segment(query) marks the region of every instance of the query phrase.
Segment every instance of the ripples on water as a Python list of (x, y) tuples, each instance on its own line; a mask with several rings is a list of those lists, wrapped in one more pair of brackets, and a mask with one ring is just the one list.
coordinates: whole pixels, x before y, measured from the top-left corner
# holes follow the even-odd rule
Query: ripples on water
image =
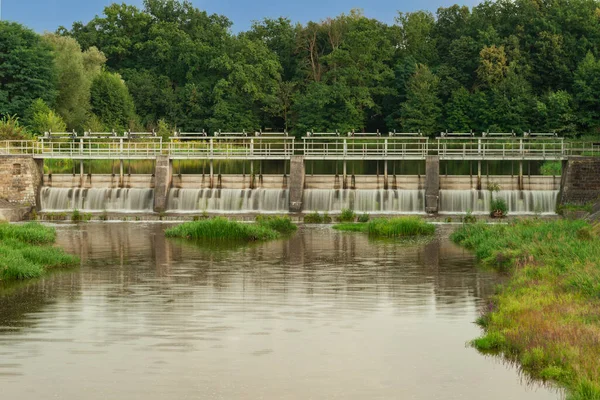
[(556, 392), (523, 384), (516, 371), (494, 358), (485, 358), (464, 344), (480, 333), (473, 323), (484, 300), (492, 294), (499, 277), (475, 268), (473, 257), (450, 243), (445, 235), (428, 243), (401, 244), (369, 240), (362, 234), (336, 232), (328, 228), (303, 228), (290, 239), (239, 247), (209, 248), (163, 238), (164, 224), (93, 223), (59, 228), (59, 245), (82, 256), (81, 269), (56, 273), (39, 281), (5, 288), (0, 294), (0, 385), (4, 399), (258, 399), (557, 399)]

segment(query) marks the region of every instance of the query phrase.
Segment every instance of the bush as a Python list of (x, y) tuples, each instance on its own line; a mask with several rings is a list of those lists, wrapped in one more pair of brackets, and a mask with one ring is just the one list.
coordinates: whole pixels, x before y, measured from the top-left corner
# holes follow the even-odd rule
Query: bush
[(178, 237), (187, 239), (221, 241), (225, 240), (236, 241), (259, 241), (275, 239), (279, 237), (279, 233), (272, 228), (257, 224), (246, 224), (234, 221), (230, 221), (224, 218), (215, 218), (207, 220), (187, 222), (172, 228), (166, 230), (164, 234), (168, 237)]
[(469, 224), (471, 223), (475, 223), (477, 220), (475, 216), (473, 216), (471, 210), (467, 210), (466, 214), (463, 218), (463, 223)]
[(562, 163), (559, 161), (545, 161), (542, 165), (540, 169), (541, 174), (547, 176), (560, 176), (562, 173)]
[(80, 222), (82, 219), (83, 218), (81, 213), (76, 209), (75, 208), (72, 212), (71, 217), (71, 221), (74, 222)]
[(508, 206), (506, 202), (503, 198), (496, 198), (491, 201), (490, 208), (490, 216), (494, 218), (500, 218), (505, 217), (508, 213)]
[(339, 223), (340, 222), (354, 222), (356, 218), (356, 215), (353, 210), (349, 209), (342, 209), (341, 213), (338, 218)]
[(432, 235), (435, 231), (435, 226), (418, 217), (400, 217), (388, 219), (378, 218), (368, 222), (366, 231), (372, 236), (379, 237), (386, 237), (390, 238), (399, 237), (405, 237), (427, 235)]
[(368, 222), (370, 218), (369, 214), (365, 213), (364, 213), (359, 216), (357, 221), (360, 223), (366, 223)]

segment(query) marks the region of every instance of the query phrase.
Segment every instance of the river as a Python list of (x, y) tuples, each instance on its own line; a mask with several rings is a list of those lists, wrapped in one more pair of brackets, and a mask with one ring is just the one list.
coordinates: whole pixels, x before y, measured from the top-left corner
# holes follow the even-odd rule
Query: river
[(447, 228), (440, 228), (436, 240), (407, 244), (385, 241), (371, 241), (360, 233), (341, 233), (326, 227), (303, 227), (290, 239), (239, 247), (223, 246), (212, 248), (164, 238), (165, 223), (95, 223), (58, 226), (58, 245), (82, 257), (81, 268), (53, 273), (40, 280), (0, 288), (0, 386), (3, 399), (89, 399), (441, 399), (532, 400), (561, 398), (555, 390), (526, 382), (516, 368), (495, 357), (485, 357), (465, 344), (481, 333), (474, 321), (501, 278), (495, 273), (478, 269), (473, 256), (449, 242)]

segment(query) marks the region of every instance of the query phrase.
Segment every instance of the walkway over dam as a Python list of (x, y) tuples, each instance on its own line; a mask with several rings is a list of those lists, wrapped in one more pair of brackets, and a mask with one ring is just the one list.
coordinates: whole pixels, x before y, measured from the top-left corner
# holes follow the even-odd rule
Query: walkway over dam
[[(375, 134), (353, 134), (346, 136), (314, 133), (298, 139), (282, 134), (261, 134), (253, 136), (233, 133), (208, 137), (203, 134), (179, 134), (166, 140), (151, 134), (133, 132), (120, 137), (113, 133), (89, 133), (80, 137), (73, 134), (48, 134), (39, 140), (21, 141), (0, 141), (0, 198), (16, 204), (31, 205), (42, 211), (78, 209), (83, 210), (120, 210), (124, 212), (305, 212), (320, 211), (337, 212), (342, 208), (352, 208), (359, 212), (390, 213), (486, 212), (492, 197), (503, 196), (509, 201), (511, 212), (534, 212), (553, 213), (558, 203), (586, 203), (600, 198), (600, 143), (571, 141), (551, 135), (528, 135), (521, 137), (489, 134), (481, 137), (448, 134), (432, 139), (417, 135), (397, 134), (386, 136)], [(536, 176), (525, 170), (528, 162), (562, 161), (562, 176)], [(477, 165), (465, 175), (442, 174), (440, 162), (473, 163)], [(51, 167), (44, 171), (45, 160), (74, 160), (72, 172), (54, 173)], [(489, 162), (511, 163), (510, 175), (491, 175), (481, 167)], [(356, 175), (352, 166), (363, 161), (377, 162), (377, 173)], [(118, 168), (100, 173), (92, 170), (93, 160), (117, 160)], [(149, 160), (150, 172), (136, 174), (124, 166), (136, 160)], [(221, 164), (246, 165), (241, 161), (249, 161), (249, 169), (221, 174)], [(280, 165), (279, 172), (263, 173), (261, 160)], [(420, 165), (412, 174), (396, 174), (398, 164), (409, 166)], [(314, 174), (313, 163), (321, 160), (334, 166)], [(199, 168), (182, 174), (176, 167), (184, 161)]]
[(111, 159), (115, 160), (150, 159), (160, 156), (167, 156), (171, 159), (210, 160), (289, 160), (294, 156), (301, 155), (306, 160), (424, 160), (429, 156), (437, 156), (442, 160), (564, 160), (571, 156), (588, 155), (600, 155), (600, 143), (575, 141), (570, 141), (548, 134), (519, 137), (502, 135), (477, 137), (468, 135), (441, 136), (434, 139), (410, 134), (391, 134), (385, 137), (374, 134), (356, 134), (352, 136), (313, 133), (300, 139), (281, 134), (261, 134), (256, 137), (238, 133), (223, 134), (216, 136), (204, 136), (195, 132), (173, 136), (168, 142), (150, 133), (132, 133), (122, 136), (109, 133), (90, 133), (80, 137), (73, 134), (57, 134), (51, 133), (37, 140), (23, 141), (0, 141), (0, 155), (30, 155), (38, 159)]

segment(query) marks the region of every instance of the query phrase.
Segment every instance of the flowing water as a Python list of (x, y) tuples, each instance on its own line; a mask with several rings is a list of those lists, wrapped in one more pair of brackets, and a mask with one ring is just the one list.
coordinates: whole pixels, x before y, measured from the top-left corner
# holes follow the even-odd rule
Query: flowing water
[(201, 211), (214, 212), (287, 212), (289, 209), (289, 195), (288, 190), (284, 189), (171, 189), (168, 194), (167, 207), (168, 211), (187, 212), (197, 212)]
[(487, 190), (440, 190), (440, 212), (445, 213), (463, 213), (469, 210), (475, 213), (490, 213), (491, 198), (501, 198), (505, 200), (508, 206), (508, 212), (514, 214), (532, 214), (536, 213), (545, 214), (555, 214), (558, 191), (552, 190), (530, 190), (526, 191), (508, 190), (501, 190), (493, 193)]
[(43, 187), (40, 192), (41, 210), (45, 212), (52, 211), (64, 211), (76, 209), (84, 211), (119, 211), (152, 212), (154, 205), (154, 190), (137, 188), (125, 189), (97, 188), (83, 189), (85, 188), (61, 188)]
[(452, 399), (523, 400), (557, 399), (561, 396), (550, 389), (526, 384), (518, 372), (495, 357), (484, 357), (464, 344), (481, 333), (474, 320), (499, 281), (498, 275), (477, 269), (472, 255), (448, 242), (446, 233), (429, 242), (402, 244), (386, 241), (370, 241), (363, 234), (337, 232), (329, 228), (302, 228), (290, 239), (239, 247), (224, 246), (208, 247), (165, 238), (163, 232), (167, 225), (140, 223), (93, 223), (59, 227), (58, 244), (83, 258), (79, 269), (54, 273), (40, 280), (0, 289), (0, 384), (3, 399), (35, 400), (156, 399)]
[(338, 212), (344, 209), (351, 209), (357, 212), (382, 213), (425, 213), (425, 197), (424, 190), (395, 190), (391, 189), (387, 190), (382, 189), (366, 190), (334, 189), (309, 189), (304, 191), (304, 195), (303, 208), (305, 212), (316, 211), (329, 211)]

